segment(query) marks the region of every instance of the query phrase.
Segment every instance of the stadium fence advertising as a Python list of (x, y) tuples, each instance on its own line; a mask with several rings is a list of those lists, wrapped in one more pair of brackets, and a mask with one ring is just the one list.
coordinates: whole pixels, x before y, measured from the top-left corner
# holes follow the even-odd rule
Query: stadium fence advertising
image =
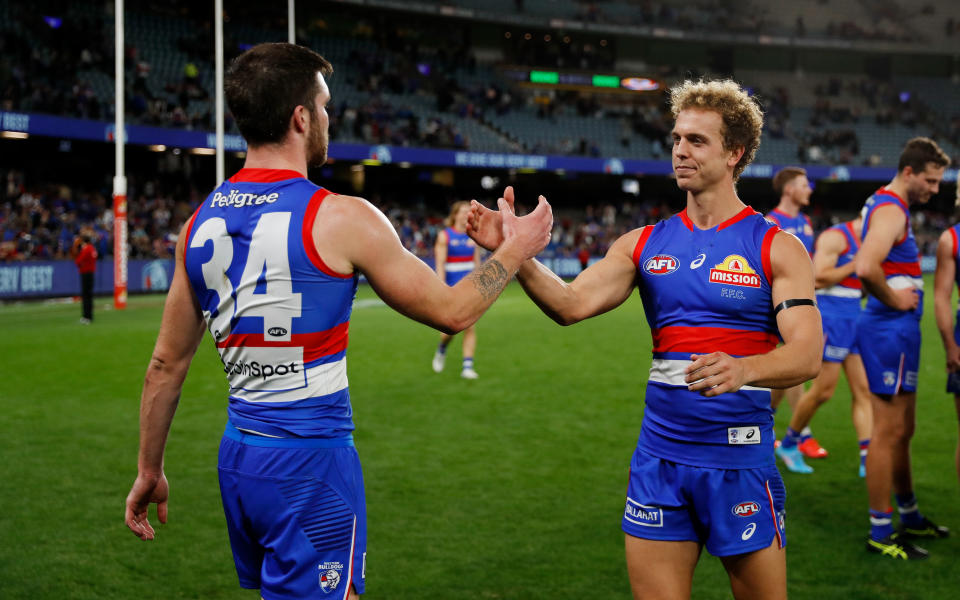
[[(13, 263), (0, 263), (0, 300), (63, 297), (80, 295), (80, 284), (75, 263), (68, 260), (56, 261), (29, 261)], [(135, 259), (128, 261), (127, 292), (132, 293), (165, 292), (172, 281), (174, 266), (174, 259)], [(95, 275), (94, 293), (98, 295), (112, 295), (114, 291), (114, 270), (111, 260), (99, 261)], [(574, 277), (581, 271), (578, 258), (544, 256), (539, 259), (561, 277)], [(433, 257), (423, 260), (433, 268)]]
[[(0, 299), (34, 298), (74, 296), (80, 294), (80, 282), (74, 261), (64, 260), (62, 261), (30, 261), (0, 264)], [(173, 276), (174, 259), (157, 259), (151, 260), (137, 259), (128, 261), (128, 291), (132, 293), (154, 292), (167, 291)], [(94, 293), (98, 295), (114, 295), (114, 272), (112, 260), (98, 262), (95, 274)]]
[[(381, 145), (330, 143), (328, 153), (330, 157), (340, 160), (371, 161), (376, 164), (407, 163), (421, 165), (447, 167), (559, 170), (616, 175), (630, 175), (667, 176), (673, 174), (670, 161), (633, 159), (610, 157), (605, 158), (477, 152)], [(29, 113), (0, 112), (0, 130), (55, 137), (109, 142), (113, 141), (116, 133), (114, 123)], [(212, 148), (216, 145), (213, 132), (182, 130), (128, 124), (125, 129), (126, 143), (186, 148)], [(895, 167), (804, 165), (811, 180), (856, 181), (889, 181), (896, 173)], [(746, 178), (769, 178), (784, 165), (752, 164), (741, 175)], [(246, 150), (246, 143), (240, 135), (225, 135), (224, 142), (225, 151), (238, 152)], [(944, 182), (957, 181), (958, 169), (950, 169), (945, 173)]]

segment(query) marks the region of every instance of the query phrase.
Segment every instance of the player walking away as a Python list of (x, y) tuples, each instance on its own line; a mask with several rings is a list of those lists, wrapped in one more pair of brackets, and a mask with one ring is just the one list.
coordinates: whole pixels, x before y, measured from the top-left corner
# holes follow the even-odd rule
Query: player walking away
[(824, 343), (821, 371), (801, 398), (792, 414), (789, 427), (776, 452), (790, 471), (801, 473), (812, 473), (813, 469), (806, 464), (800, 448), (801, 432), (809, 423), (820, 406), (832, 397), (838, 381), (841, 365), (846, 374), (851, 393), (853, 424), (858, 436), (860, 460), (859, 475), (865, 477), (865, 464), (870, 438), (872, 416), (869, 391), (862, 362), (855, 344), (856, 325), (861, 309), (862, 286), (855, 274), (855, 256), (860, 244), (862, 219), (858, 217), (851, 221), (830, 227), (817, 238), (813, 260), (817, 301), (823, 323)]
[[(801, 210), (809, 206), (812, 188), (807, 177), (805, 169), (797, 167), (785, 167), (775, 174), (772, 182), (775, 193), (779, 195), (778, 205), (765, 216), (778, 225), (783, 231), (793, 234), (802, 242), (808, 253), (812, 256), (813, 252), (814, 234), (810, 218)], [(809, 427), (805, 425), (800, 434), (800, 452), (811, 458), (825, 458), (828, 454), (813, 436)], [(775, 411), (786, 396), (792, 414), (796, 412), (798, 403), (804, 391), (802, 384), (785, 389), (774, 389), (772, 405)]]
[[(922, 313), (923, 282), (917, 246), (911, 226), (909, 205), (924, 204), (937, 192), (950, 158), (929, 138), (914, 138), (907, 143), (900, 156), (897, 174), (890, 183), (873, 194), (862, 209), (863, 241), (855, 259), (857, 275), (870, 295), (861, 316), (856, 339), (868, 379), (873, 415), (873, 434), (866, 464), (871, 527), (867, 550), (898, 559), (925, 559), (928, 553), (907, 540), (918, 538), (939, 538), (948, 536), (948, 528), (936, 526), (920, 512), (913, 487), (910, 462), (910, 442), (914, 432), (917, 379), (921, 341), (920, 320)], [(892, 525), (891, 489), (895, 492), (901, 526), (895, 531)]]
[[(958, 257), (960, 257), (960, 223), (944, 231), (939, 240), (937, 250), (937, 263), (934, 284), (934, 295), (936, 320), (946, 355), (947, 383), (946, 392), (954, 394), (958, 417), (960, 421), (960, 318), (953, 320), (951, 298), (954, 285), (960, 286), (960, 271), (957, 267)], [(958, 476), (960, 480), (960, 439), (958, 439), (955, 461)], [(960, 185), (958, 185), (956, 204), (960, 207)]]
[(80, 323), (87, 325), (91, 324), (93, 319), (93, 300), (96, 265), (98, 254), (89, 233), (83, 233), (75, 238), (70, 252), (78, 269), (81, 282), (82, 316)]
[[(445, 222), (446, 226), (438, 235), (435, 245), (435, 266), (438, 277), (451, 287), (469, 274), (480, 262), (480, 250), (466, 233), (467, 218), (470, 211), (470, 202), (460, 201), (454, 203)], [(471, 325), (464, 331), (462, 346), (462, 364), (461, 377), (468, 379), (477, 379), (478, 375), (474, 368), (474, 358), (476, 346), (476, 332), (475, 325)], [(432, 361), (432, 367), (435, 373), (442, 372), (445, 365), (446, 349), (453, 336), (443, 333)]]
[(176, 251), (176, 268), (153, 355), (148, 367), (141, 401), (138, 475), (126, 500), (125, 524), (142, 540), (153, 539), (156, 533), (146, 517), (149, 503), (157, 503), (160, 523), (167, 522), (168, 485), (162, 468), (165, 443), (188, 367), (206, 327), (218, 349), (229, 384), (228, 421), (219, 451), (219, 478), (231, 545), (241, 586), (259, 589), (263, 598), (353, 598), (364, 592), (366, 532), (363, 480), (352, 438), (353, 425), (345, 359), (352, 302), (362, 272), (385, 303), (407, 316), (452, 334), (469, 326), (492, 304), (522, 262), (542, 250), (550, 239), (552, 213), (544, 201), (529, 216), (517, 219), (506, 205), (502, 206), (504, 244), (480, 268), (451, 289), (420, 260), (405, 250), (388, 219), (363, 199), (335, 194), (306, 180), (307, 166), (324, 164), (327, 148), (330, 63), (309, 49), (289, 44), (260, 44), (236, 58), (227, 74), (225, 88), (228, 104), (249, 146), (244, 167), (208, 196), (180, 234)]
[[(632, 231), (619, 238), (604, 256), (567, 284), (536, 260), (525, 261), (517, 277), (537, 305), (558, 323), (568, 325), (616, 308), (638, 287), (653, 337), (653, 356), (645, 395), (646, 405), (638, 444), (632, 459), (622, 527), (625, 532), (626, 559), (634, 598), (689, 598), (694, 569), (703, 546), (722, 561), (729, 574), (733, 593), (738, 600), (786, 598), (785, 540), (783, 527), (785, 490), (773, 456), (773, 421), (770, 387), (790, 387), (817, 374), (822, 342), (820, 319), (814, 303), (814, 278), (810, 259), (803, 245), (739, 200), (734, 183), (753, 158), (760, 141), (762, 115), (756, 103), (733, 81), (685, 82), (670, 92), (674, 118), (672, 159), (678, 187), (687, 193), (687, 209), (665, 221)], [(468, 230), (482, 247), (498, 247), (499, 215), (474, 203)], [(778, 331), (784, 340), (778, 348)]]

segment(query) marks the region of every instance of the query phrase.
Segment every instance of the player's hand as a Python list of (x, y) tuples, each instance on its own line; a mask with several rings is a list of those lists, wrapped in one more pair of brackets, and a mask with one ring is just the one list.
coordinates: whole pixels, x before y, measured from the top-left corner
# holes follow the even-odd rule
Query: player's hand
[(946, 349), (946, 368), (948, 372), (955, 372), (960, 371), (960, 346), (952, 343), (952, 347)]
[(893, 308), (903, 311), (910, 311), (916, 309), (919, 304), (919, 295), (915, 287), (909, 287), (907, 288), (893, 290), (895, 305)]
[[(494, 251), (499, 247), (503, 240), (501, 213), (485, 207), (475, 200), (471, 200), (471, 211), (468, 215), (467, 233), (478, 245), (489, 251)], [(514, 194), (512, 186), (507, 186), (504, 192), (504, 196), (497, 201), (505, 200), (512, 211), (514, 207)]]
[(745, 383), (745, 374), (742, 362), (721, 351), (705, 355), (691, 354), (692, 363), (685, 370), (686, 376), (685, 380), (690, 391), (699, 391), (703, 396), (712, 397), (724, 393), (738, 391)]
[(513, 187), (508, 187), (503, 198), (498, 199), (499, 212), (502, 224), (502, 231), (504, 242), (516, 243), (526, 258), (533, 258), (542, 251), (551, 240), (553, 221), (552, 209), (544, 196), (538, 196), (538, 206), (530, 213), (523, 217), (517, 217), (514, 212), (513, 205)]
[(138, 475), (126, 499), (125, 522), (128, 528), (138, 537), (142, 540), (152, 540), (155, 536), (155, 531), (148, 521), (148, 508), (151, 503), (157, 503), (157, 515), (160, 523), (165, 524), (167, 520), (167, 502), (169, 491), (168, 483), (165, 475), (161, 473), (159, 478)]

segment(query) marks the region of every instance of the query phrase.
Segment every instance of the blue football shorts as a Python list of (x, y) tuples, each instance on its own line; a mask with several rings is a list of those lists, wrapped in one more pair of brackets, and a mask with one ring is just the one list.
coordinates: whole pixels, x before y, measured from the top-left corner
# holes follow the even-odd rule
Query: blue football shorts
[(860, 354), (856, 341), (857, 320), (855, 315), (835, 314), (828, 311), (821, 311), (821, 315), (824, 339), (823, 362), (843, 362), (849, 354)]
[(914, 392), (917, 388), (921, 336), (919, 322), (911, 318), (884, 321), (883, 317), (864, 318), (866, 314), (861, 317), (857, 331), (857, 342), (866, 372), (870, 391), (875, 394), (892, 395), (901, 392)]
[(775, 541), (781, 549), (786, 545), (784, 526), (785, 489), (776, 465), (750, 469), (720, 469), (685, 465), (658, 458), (637, 449), (633, 456), (622, 527), (625, 534), (644, 539), (670, 541), (692, 541), (704, 545), (709, 553), (715, 556), (727, 556), (748, 553), (769, 547)]
[(316, 439), (280, 439), (243, 434), (228, 423), (219, 451), (219, 480), (229, 536), (240, 584), (244, 588), (259, 589), (264, 600), (315, 598), (346, 599), (352, 584), (359, 595), (364, 592), (366, 548), (366, 519), (363, 481), (359, 458), (351, 437), (334, 440)]

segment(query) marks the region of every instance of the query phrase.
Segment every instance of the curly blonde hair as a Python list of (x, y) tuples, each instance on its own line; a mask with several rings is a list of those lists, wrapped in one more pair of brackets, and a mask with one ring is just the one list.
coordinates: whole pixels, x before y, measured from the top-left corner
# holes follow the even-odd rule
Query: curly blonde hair
[(734, 169), (733, 177), (735, 182), (744, 170), (754, 159), (760, 143), (763, 121), (763, 113), (757, 101), (753, 98), (734, 81), (728, 79), (705, 81), (686, 81), (670, 90), (670, 101), (672, 114), (675, 119), (682, 110), (689, 109), (713, 110), (721, 116), (723, 124), (721, 133), (724, 149), (729, 151), (740, 147), (744, 147), (744, 152)]

